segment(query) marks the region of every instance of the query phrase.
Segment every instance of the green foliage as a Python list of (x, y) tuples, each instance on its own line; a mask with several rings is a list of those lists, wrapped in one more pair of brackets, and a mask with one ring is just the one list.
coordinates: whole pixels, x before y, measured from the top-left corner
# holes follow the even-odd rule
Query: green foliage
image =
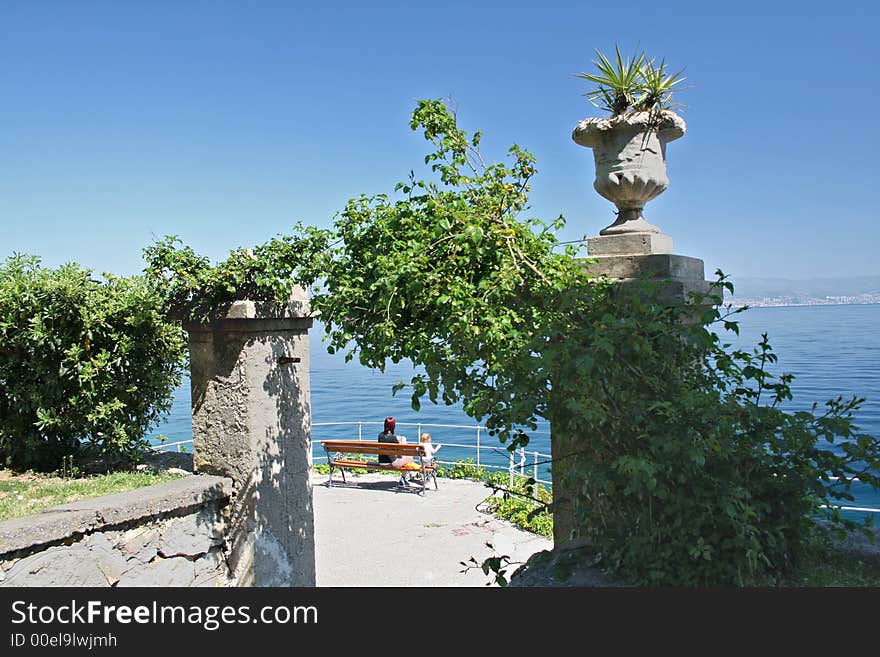
[(660, 64), (655, 66), (653, 58), (644, 63), (641, 74), (641, 96), (636, 105), (638, 109), (645, 111), (667, 109), (674, 105), (672, 101), (673, 94), (677, 91), (675, 87), (686, 79), (682, 75), (682, 71), (672, 74), (667, 74), (665, 60), (661, 60)]
[[(853, 476), (876, 487), (880, 443), (852, 426), (852, 414), (861, 400), (832, 400), (824, 411), (787, 413), (779, 405), (790, 397), (790, 376), (775, 378), (766, 368), (775, 358), (765, 340), (755, 353), (728, 350), (710, 328), (736, 329), (736, 322), (716, 308), (721, 299), (693, 299), (694, 304), (665, 305), (661, 285), (644, 283), (621, 288), (587, 278), (569, 250), (560, 254), (554, 232), (563, 224), (520, 219), (535, 170), (532, 156), (514, 145), (510, 165), (486, 164), (479, 152), (480, 133), (470, 137), (458, 127), (455, 116), (439, 101), (420, 101), (411, 122), (435, 148), (426, 158), (434, 177), (421, 181), (413, 174), (396, 188), (397, 194), (351, 199), (335, 225), (343, 245), (331, 260), (324, 293), (314, 300), (327, 324), (331, 346), (373, 368), (408, 358), (426, 371), (411, 380), (411, 404), (418, 410), (421, 398), (462, 406), (512, 448), (526, 443), (539, 417), (550, 421), (554, 437), (554, 480), (573, 493), (567, 503), (576, 520), (575, 533), (593, 545), (598, 562), (607, 572), (638, 584), (745, 584), (783, 575), (802, 555), (823, 505), (848, 499)], [(832, 510), (831, 518), (847, 530), (854, 527)], [(732, 288), (722, 275), (718, 285)]]
[[(325, 281), (326, 292), (313, 300), (327, 328), (331, 350), (347, 350), (347, 359), (357, 354), (362, 365), (382, 369), (386, 362), (410, 358), (425, 371), (411, 379), (411, 404), (417, 411), (422, 397), (450, 404), (462, 401), (465, 411), (476, 418), (486, 417), (487, 427), (513, 446), (527, 442), (527, 437), (518, 427), (534, 428), (544, 408), (532, 403), (546, 394), (546, 372), (537, 346), (544, 341), (539, 332), (544, 315), (562, 313), (567, 309), (545, 303), (564, 289), (583, 286), (584, 275), (569, 256), (552, 251), (558, 244), (551, 227), (534, 220), (518, 221), (517, 216), (526, 206), (529, 181), (535, 172), (533, 156), (514, 145), (509, 151), (511, 163), (486, 165), (478, 149), (479, 133), (471, 137), (458, 127), (454, 115), (439, 101), (419, 101), (410, 126), (421, 130), (436, 150), (425, 158), (435, 176), (435, 180), (417, 180), (414, 174), (395, 188), (400, 194), (395, 200), (385, 195), (351, 199), (335, 225), (345, 247), (334, 258)], [(517, 392), (525, 388), (531, 391), (525, 398)]]
[(146, 433), (171, 406), (171, 393), (180, 383), (186, 343), (180, 329), (164, 321), (161, 297), (142, 277), (120, 278), (107, 275), (105, 283), (91, 279), (91, 272), (71, 263), (56, 269), (43, 268), (36, 257), (15, 255), (0, 264), (0, 463), (18, 468), (57, 469), (65, 457), (88, 451), (106, 456), (126, 457), (144, 447)]
[(478, 467), (474, 464), (474, 460), (469, 458), (457, 461), (451, 464), (440, 465), (437, 469), (437, 476), (452, 479), (468, 479), (478, 481), (487, 481), (487, 470), (483, 467)]
[(508, 555), (499, 555), (496, 550), (493, 544), (489, 543), (484, 543), (492, 552), (492, 556), (485, 559), (480, 563), (472, 556), (467, 562), (459, 562), (464, 568), (461, 572), (462, 574), (474, 569), (480, 569), (486, 575), (493, 574), (493, 581), (485, 583), (487, 587), (494, 583), (502, 587), (507, 586), (508, 582), (507, 571), (513, 563)]
[(294, 235), (277, 237), (253, 248), (232, 250), (227, 259), (213, 266), (208, 258), (198, 255), (175, 236), (166, 236), (144, 250), (144, 257), (148, 264), (146, 274), (163, 291), (168, 315), (175, 318), (197, 321), (207, 320), (225, 305), (237, 300), (250, 299), (286, 304), (292, 295), (295, 284), (312, 285), (326, 268), (326, 259), (330, 253), (328, 246), (329, 231), (298, 225), (294, 227)]
[(604, 54), (596, 50), (598, 60), (592, 61), (600, 73), (581, 73), (576, 76), (600, 85), (597, 89), (584, 95), (595, 105), (612, 112), (612, 114), (620, 114), (637, 105), (639, 93), (641, 89), (640, 77), (642, 73), (645, 56), (641, 53), (631, 59), (622, 57), (619, 47), (616, 46), (616, 56), (615, 63), (610, 62)]
[(455, 479), (466, 479), (484, 482), (495, 490), (498, 494), (488, 498), (485, 503), (485, 510), (522, 528), (533, 533), (552, 538), (553, 519), (549, 507), (552, 496), (546, 488), (536, 484), (531, 478), (514, 475), (512, 484), (508, 471), (490, 471), (483, 467), (477, 467), (472, 459), (465, 459), (439, 467), (436, 474), (440, 477)]
[(501, 518), (505, 519), (525, 530), (552, 539), (553, 535), (553, 514), (549, 511), (552, 497), (549, 491), (542, 486), (535, 484), (532, 479), (515, 476), (513, 485), (509, 485), (508, 474), (503, 474), (503, 481), (495, 480), (493, 484), (499, 494), (486, 500), (486, 510)]
[(805, 556), (785, 578), (775, 583), (781, 586), (812, 587), (880, 587), (880, 552), (848, 549), (837, 544), (821, 533), (805, 551)]
[[(590, 309), (581, 324), (566, 327), (566, 342), (546, 354), (556, 372), (552, 418), (554, 437), (590, 436), (588, 449), (577, 449), (569, 438), (571, 453), (554, 467), (554, 483), (581, 494), (568, 502), (575, 510), (579, 535), (593, 545), (605, 569), (637, 584), (746, 584), (784, 575), (801, 559), (815, 529), (814, 519), (825, 506), (852, 499), (850, 491), (854, 477), (877, 488), (880, 444), (876, 438), (860, 433), (852, 423), (852, 413), (862, 400), (829, 400), (824, 411), (786, 413), (779, 404), (791, 398), (791, 375), (773, 376), (767, 368), (776, 359), (765, 337), (753, 353), (728, 349), (710, 329), (716, 323), (734, 330), (733, 311), (723, 311), (700, 297), (693, 306), (656, 306), (657, 291), (624, 290)], [(831, 510), (831, 520), (850, 530), (856, 526)], [(733, 287), (720, 276), (719, 285)]]
[(677, 91), (676, 86), (685, 80), (681, 73), (667, 74), (665, 60), (656, 65), (654, 59), (648, 59), (644, 53), (638, 53), (631, 58), (624, 58), (621, 53), (619, 47), (615, 45), (616, 55), (613, 63), (604, 54), (596, 50), (598, 59), (593, 61), (599, 73), (580, 73), (575, 76), (600, 85), (596, 89), (584, 94), (592, 104), (615, 115), (622, 114), (630, 110), (641, 111), (655, 111), (671, 107), (673, 94)]

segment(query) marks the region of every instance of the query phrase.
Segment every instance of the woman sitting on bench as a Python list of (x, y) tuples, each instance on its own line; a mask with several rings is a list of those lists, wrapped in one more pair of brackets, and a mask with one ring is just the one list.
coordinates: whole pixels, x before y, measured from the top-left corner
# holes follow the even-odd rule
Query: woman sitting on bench
[[(378, 459), (379, 463), (384, 463), (389, 464), (395, 469), (404, 470), (398, 483), (404, 487), (409, 487), (409, 482), (407, 476), (407, 465), (413, 463), (413, 458), (410, 456), (388, 456), (379, 454)], [(396, 421), (393, 417), (386, 417), (384, 421), (384, 430), (378, 435), (377, 442), (392, 443), (406, 443), (406, 437), (395, 435)]]

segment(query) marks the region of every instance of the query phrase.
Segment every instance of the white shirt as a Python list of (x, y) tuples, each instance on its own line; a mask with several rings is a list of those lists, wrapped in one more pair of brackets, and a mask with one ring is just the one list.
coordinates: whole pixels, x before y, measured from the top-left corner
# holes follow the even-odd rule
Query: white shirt
[(435, 445), (429, 442), (419, 442), (424, 452), (426, 460), (432, 460), (436, 452), (439, 451), (442, 446), (442, 444)]

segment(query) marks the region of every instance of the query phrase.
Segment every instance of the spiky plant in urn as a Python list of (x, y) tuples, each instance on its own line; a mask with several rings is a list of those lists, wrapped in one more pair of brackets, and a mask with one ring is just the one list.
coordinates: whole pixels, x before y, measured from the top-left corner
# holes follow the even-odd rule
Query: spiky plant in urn
[[(658, 64), (643, 53), (625, 59), (617, 46), (614, 63), (597, 50), (596, 73), (581, 73), (576, 76), (597, 84), (597, 88), (584, 95), (595, 105), (612, 113), (610, 117), (585, 119), (579, 122), (572, 135), (575, 143), (593, 149), (596, 173), (594, 187), (599, 194), (614, 203), (618, 210), (616, 221), (599, 232), (600, 236), (635, 234), (660, 234), (661, 230), (643, 218), (644, 205), (664, 191), (669, 183), (666, 171), (666, 144), (684, 135), (687, 126), (682, 118), (670, 110), (672, 96), (684, 78), (681, 73), (667, 74), (665, 60)], [(671, 239), (668, 247), (671, 252)]]

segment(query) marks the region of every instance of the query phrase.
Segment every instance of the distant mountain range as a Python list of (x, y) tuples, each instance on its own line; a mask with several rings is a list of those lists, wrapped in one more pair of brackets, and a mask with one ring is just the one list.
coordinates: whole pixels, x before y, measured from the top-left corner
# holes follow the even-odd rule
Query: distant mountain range
[(737, 305), (765, 306), (770, 305), (817, 305), (863, 303), (880, 303), (880, 275), (872, 276), (821, 278), (798, 280), (779, 278), (740, 277), (732, 279), (735, 289), (734, 295), (725, 295), (725, 301)]

